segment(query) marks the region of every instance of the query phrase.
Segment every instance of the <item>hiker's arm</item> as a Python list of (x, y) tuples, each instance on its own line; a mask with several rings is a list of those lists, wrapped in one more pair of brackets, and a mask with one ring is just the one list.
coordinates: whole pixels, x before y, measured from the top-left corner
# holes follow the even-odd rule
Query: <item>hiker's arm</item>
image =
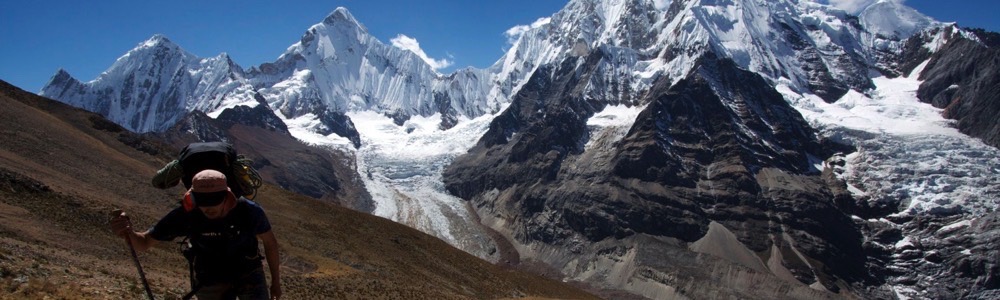
[(270, 286), (271, 299), (279, 299), (281, 295), (280, 262), (278, 249), (279, 245), (272, 231), (270, 230), (264, 233), (256, 235), (262, 241), (264, 248), (265, 256), (271, 276), (271, 288)]
[(111, 223), (112, 231), (118, 236), (123, 238), (127, 237), (134, 248), (138, 251), (143, 251), (148, 249), (154, 245), (157, 241), (148, 235), (149, 231), (143, 232), (137, 232), (132, 229), (132, 225), (129, 218), (123, 213), (122, 213), (112, 218)]
[(148, 235), (149, 231), (143, 232), (139, 232), (131, 231), (132, 234), (129, 239), (137, 251), (144, 251), (154, 246), (158, 241)]

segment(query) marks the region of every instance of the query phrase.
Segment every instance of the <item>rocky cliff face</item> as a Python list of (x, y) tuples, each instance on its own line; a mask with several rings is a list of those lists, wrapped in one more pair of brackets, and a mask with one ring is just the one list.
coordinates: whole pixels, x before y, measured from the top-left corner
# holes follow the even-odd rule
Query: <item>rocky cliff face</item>
[[(738, 69), (732, 61), (708, 55), (698, 62), (690, 76), (672, 85), (666, 78), (657, 82), (638, 102), (644, 107), (632, 126), (621, 136), (589, 129), (587, 120), (606, 105), (583, 97), (603, 54), (598, 50), (587, 56), (568, 59), (558, 66), (540, 69), (514, 97), (510, 108), (496, 118), (477, 145), (445, 170), (444, 177), (449, 191), (471, 200), (485, 223), (509, 237), (521, 254), (521, 261), (538, 261), (561, 270), (569, 278), (592, 281), (642, 294), (670, 290), (686, 296), (706, 297), (709, 290), (684, 290), (689, 276), (708, 280), (715, 288), (727, 285), (718, 270), (702, 269), (690, 264), (678, 269), (678, 258), (656, 254), (657, 260), (637, 257), (636, 253), (684, 253), (709, 253), (725, 259), (707, 264), (741, 269), (744, 276), (754, 277), (787, 290), (808, 286), (834, 292), (852, 284), (873, 280), (866, 274), (861, 234), (831, 200), (832, 194), (810, 162), (828, 155), (802, 117), (757, 75)], [(733, 296), (748, 296), (754, 294), (746, 290), (719, 288)], [(633, 241), (653, 239), (661, 242), (641, 246)], [(616, 265), (613, 271), (600, 269), (602, 263)], [(640, 286), (620, 285), (633, 280), (646, 283)], [(778, 297), (792, 297), (792, 293), (776, 293)]]
[[(978, 35), (962, 35), (955, 27), (942, 29), (940, 34), (946, 36), (947, 42), (928, 57), (927, 65), (919, 75), (923, 81), (917, 95), (923, 101), (945, 109), (944, 113), (946, 117), (957, 120), (957, 126), (961, 132), (980, 138), (985, 142), (996, 147), (1000, 147), (1000, 122), (996, 122), (996, 117), (1000, 112), (1000, 48), (986, 44), (982, 40), (996, 39), (996, 34), (982, 32)], [(927, 44), (926, 37), (913, 37), (916, 42), (906, 49), (910, 53), (927, 53), (922, 44)]]
[(994, 299), (998, 296), (1000, 269), (996, 263), (998, 224), (997, 213), (990, 213), (984, 216), (969, 218), (959, 215), (945, 216), (887, 217), (875, 222), (858, 222), (859, 227), (865, 234), (865, 250), (871, 262), (869, 269), (872, 274), (889, 279), (888, 283), (897, 286), (897, 290), (905, 291), (909, 294), (930, 298)]

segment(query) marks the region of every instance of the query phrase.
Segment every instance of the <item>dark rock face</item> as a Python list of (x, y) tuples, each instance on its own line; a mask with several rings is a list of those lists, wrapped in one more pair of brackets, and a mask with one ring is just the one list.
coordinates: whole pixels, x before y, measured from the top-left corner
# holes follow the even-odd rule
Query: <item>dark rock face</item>
[(947, 30), (943, 33), (949, 37), (954, 34), (953, 31), (943, 28), (944, 29), (932, 30), (921, 35), (917, 35), (906, 40), (904, 44), (902, 53), (898, 54), (886, 59), (885, 64), (895, 66), (887, 70), (883, 70), (883, 73), (890, 77), (897, 77), (904, 74), (909, 74), (917, 67), (928, 59), (933, 54), (930, 50), (923, 46), (932, 42), (939, 30)]
[[(845, 214), (831, 203), (832, 195), (808, 164), (810, 155), (828, 156), (800, 115), (760, 78), (752, 74), (739, 70), (730, 61), (717, 61), (711, 58), (704, 60), (697, 76), (683, 80), (665, 91), (663, 86), (655, 86), (649, 95), (657, 95), (622, 142), (614, 174), (624, 178), (633, 178), (695, 193), (687, 196), (700, 206), (696, 211), (705, 211), (705, 218), (721, 223), (732, 230), (753, 251), (765, 251), (773, 243), (782, 244), (773, 235), (781, 231), (794, 237), (796, 241), (822, 241), (814, 244), (796, 242), (809, 256), (824, 261), (835, 274), (857, 280), (865, 277), (859, 244), (861, 237)], [(811, 282), (809, 278), (797, 276), (800, 281)], [(806, 269), (798, 269), (803, 274), (813, 275)], [(795, 273), (795, 267), (786, 265)]]
[(1000, 33), (995, 32), (991, 32), (980, 28), (965, 28), (969, 31), (976, 35), (983, 43), (986, 46), (993, 49), (1000, 48)]
[[(458, 120), (459, 112), (454, 107), (452, 102), (454, 101), (448, 93), (435, 92), (433, 96), (433, 100), (437, 108), (437, 112), (441, 114), (441, 122), (438, 127), (441, 130), (447, 130), (452, 128), (458, 124)], [(455, 77), (453, 73), (452, 78)]]
[[(957, 120), (957, 127), (961, 132), (981, 139), (992, 146), (1000, 147), (1000, 124), (997, 117), (1000, 113), (1000, 50), (954, 34), (948, 43), (931, 56), (929, 62), (919, 77), (923, 81), (917, 93), (918, 98), (922, 101), (944, 109), (945, 117)], [(926, 52), (919, 43), (913, 43), (916, 48), (908, 48), (907, 52)]]
[(361, 145), (360, 135), (357, 131), (351, 119), (343, 113), (334, 111), (324, 110), (317, 115), (320, 121), (326, 128), (317, 132), (326, 135), (334, 133), (342, 137), (348, 138), (351, 141), (355, 148), (359, 148)]
[[(930, 299), (958, 298), (965, 299), (997, 299), (1000, 295), (1000, 266), (997, 262), (1000, 251), (1000, 214), (994, 212), (978, 218), (959, 216), (939, 217), (929, 216), (890, 218), (884, 222), (862, 222), (861, 228), (866, 234), (865, 248), (872, 260), (871, 271), (877, 275), (893, 278), (889, 284), (906, 287), (921, 292), (921, 296)], [(904, 241), (904, 232), (911, 236)]]
[(821, 54), (809, 41), (804, 35), (805, 28), (800, 28), (797, 26), (785, 23), (779, 23), (779, 27), (782, 31), (782, 35), (791, 47), (793, 49), (799, 53), (799, 60), (803, 62), (804, 67), (808, 69), (808, 85), (811, 90), (827, 102), (831, 103), (842, 97), (850, 88), (844, 83), (836, 80), (822, 60)]
[(258, 105), (253, 108), (242, 105), (232, 108), (226, 109), (219, 115), (218, 119), (224, 126), (229, 127), (236, 124), (240, 124), (248, 126), (261, 128), (280, 132), (288, 134), (288, 130), (287, 126), (270, 108), (264, 99), (257, 94)]
[[(647, 105), (629, 131), (603, 153), (590, 153), (584, 146), (594, 133), (587, 126), (587, 119), (606, 105), (588, 100), (581, 94), (603, 56), (599, 50), (585, 57), (568, 59), (560, 65), (540, 68), (516, 96), (508, 110), (496, 118), (478, 144), (443, 172), (447, 190), (470, 201), (485, 218), (505, 220), (514, 243), (527, 245), (539, 243), (567, 249), (567, 255), (586, 255), (585, 246), (642, 236), (676, 239), (682, 245), (704, 239), (712, 221), (722, 225), (763, 262), (775, 256), (796, 281), (807, 284), (818, 283), (835, 292), (838, 284), (871, 280), (864, 268), (863, 239), (849, 218), (835, 205), (833, 193), (809, 162), (833, 154), (823, 148), (801, 116), (759, 76), (739, 69), (733, 62), (706, 56), (692, 75), (672, 86), (669, 78), (661, 78), (640, 102)], [(563, 270), (556, 259), (535, 258)], [(711, 270), (701, 270), (701, 275), (712, 279)], [(644, 267), (673, 264), (648, 262)], [(754, 295), (751, 291), (734, 291), (738, 295)], [(657, 268), (656, 273), (678, 271)], [(668, 286), (671, 282), (655, 280)]]
[[(568, 59), (558, 68), (543, 67), (535, 74), (552, 74), (552, 77), (534, 75), (526, 84), (521, 93), (515, 95), (511, 105), (506, 111), (494, 119), (488, 130), (469, 154), (458, 158), (444, 171), (449, 191), (466, 199), (493, 187), (501, 189), (520, 184), (529, 184), (538, 180), (553, 181), (559, 169), (559, 163), (567, 154), (580, 152), (586, 132), (586, 120), (595, 110), (580, 99), (582, 89), (576, 84), (585, 79), (576, 74), (589, 74), (600, 59), (599, 53), (586, 58), (579, 72), (575, 69), (576, 59)], [(491, 166), (495, 169), (488, 172), (481, 172), (482, 166)]]
[(31, 178), (15, 172), (0, 167), (0, 188), (3, 188), (14, 193), (29, 193), (34, 194), (49, 193), (53, 193), (52, 189), (48, 186)]
[(171, 141), (179, 141), (182, 147), (188, 143), (199, 141), (230, 141), (232, 140), (226, 130), (230, 127), (215, 119), (213, 119), (201, 111), (193, 111), (183, 118), (168, 130), (161, 134)]
[[(951, 288), (947, 291), (968, 291), (969, 298), (992, 299), (1000, 298), (1000, 267), (997, 263), (1000, 252), (1000, 214), (994, 212), (986, 216), (972, 221), (970, 225), (953, 233), (944, 228), (938, 230), (935, 235), (947, 245), (954, 245), (953, 239), (969, 238), (970, 241), (967, 248), (961, 250), (952, 248), (952, 255), (945, 255), (937, 253), (929, 253), (923, 258), (931, 263), (945, 263), (951, 266), (950, 272), (959, 277), (967, 279), (970, 286)], [(945, 292), (941, 295), (950, 295)], [(934, 249), (933, 244), (929, 248)], [(966, 249), (969, 255), (965, 255)]]

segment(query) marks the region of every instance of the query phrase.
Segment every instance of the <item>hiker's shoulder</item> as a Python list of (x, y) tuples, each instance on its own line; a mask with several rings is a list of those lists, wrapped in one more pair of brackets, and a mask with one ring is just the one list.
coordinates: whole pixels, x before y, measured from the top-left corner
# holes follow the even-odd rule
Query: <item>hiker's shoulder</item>
[(187, 218), (190, 212), (184, 209), (184, 207), (179, 205), (180, 206), (175, 207), (168, 212), (163, 218), (166, 219), (170, 219)]
[(163, 216), (156, 224), (153, 231), (161, 231), (165, 230), (169, 231), (174, 230), (179, 230), (188, 227), (188, 223), (191, 221), (190, 213), (184, 210), (183, 207), (176, 207)]
[(242, 197), (240, 197), (237, 202), (237, 208), (242, 209), (248, 211), (252, 215), (259, 215), (264, 213), (263, 208), (256, 202), (252, 200)]
[(250, 208), (261, 209), (261, 206), (256, 202), (247, 198), (243, 197), (238, 197), (237, 200), (237, 206), (245, 206)]

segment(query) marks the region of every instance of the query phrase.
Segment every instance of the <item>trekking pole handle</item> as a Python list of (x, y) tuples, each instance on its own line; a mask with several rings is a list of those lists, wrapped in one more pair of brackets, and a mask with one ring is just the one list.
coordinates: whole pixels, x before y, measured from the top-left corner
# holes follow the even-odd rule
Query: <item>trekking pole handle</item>
[[(131, 234), (126, 234), (124, 238), (126, 243), (128, 246), (134, 263), (137, 269), (147, 295), (150, 300), (154, 300), (153, 294), (146, 278), (137, 254), (133, 245), (131, 241)], [(123, 214), (123, 211), (119, 209), (116, 209), (112, 211), (113, 218), (117, 218)]]

